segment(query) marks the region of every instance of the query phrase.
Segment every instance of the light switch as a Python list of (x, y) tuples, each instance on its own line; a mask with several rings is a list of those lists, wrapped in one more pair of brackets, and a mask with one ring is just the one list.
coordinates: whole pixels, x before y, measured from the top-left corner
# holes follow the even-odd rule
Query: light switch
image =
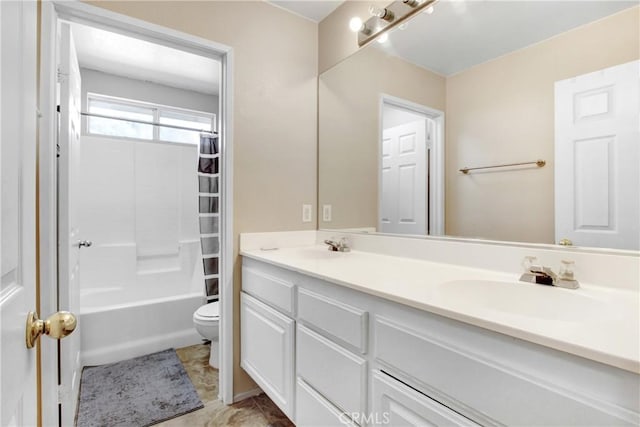
[(325, 204), (327, 205), (323, 205), (323, 210), (322, 208), (323, 216), (323, 221), (326, 222), (331, 222), (332, 218), (332, 205)]
[(312, 220), (312, 205), (310, 204), (303, 204), (302, 207), (302, 221), (305, 222), (311, 222)]

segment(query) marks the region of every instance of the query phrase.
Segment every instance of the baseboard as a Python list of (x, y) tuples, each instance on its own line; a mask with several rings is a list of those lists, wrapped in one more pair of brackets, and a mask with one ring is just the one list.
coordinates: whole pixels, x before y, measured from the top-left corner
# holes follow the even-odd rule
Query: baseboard
[(234, 403), (244, 400), (248, 398), (256, 396), (262, 394), (263, 392), (258, 386), (257, 388), (242, 392), (234, 395), (233, 402)]

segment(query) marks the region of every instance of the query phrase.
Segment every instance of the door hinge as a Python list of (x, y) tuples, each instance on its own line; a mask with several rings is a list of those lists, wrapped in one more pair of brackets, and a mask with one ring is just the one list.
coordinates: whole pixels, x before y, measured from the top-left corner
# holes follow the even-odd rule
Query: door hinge
[(58, 404), (62, 404), (65, 396), (65, 391), (63, 385), (58, 385), (57, 394), (57, 402)]
[(60, 83), (64, 81), (68, 76), (68, 74), (62, 73), (59, 67), (58, 67), (56, 72), (57, 82)]
[[(60, 144), (57, 141), (56, 143), (56, 158), (59, 158), (61, 154)], [(58, 114), (58, 116), (59, 116), (61, 110), (60, 104), (56, 106), (56, 111)], [(58, 130), (57, 128), (56, 135), (56, 141), (58, 140), (59, 136), (59, 129)], [(58, 117), (56, 123), (58, 127), (59, 128), (59, 117)]]

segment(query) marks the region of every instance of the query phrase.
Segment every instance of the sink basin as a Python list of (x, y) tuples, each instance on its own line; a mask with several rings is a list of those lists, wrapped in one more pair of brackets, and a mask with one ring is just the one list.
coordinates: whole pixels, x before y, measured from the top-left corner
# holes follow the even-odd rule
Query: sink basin
[(467, 306), (474, 309), (487, 310), (512, 316), (525, 317), (541, 320), (575, 322), (581, 322), (588, 318), (592, 318), (606, 310), (606, 302), (586, 295), (578, 290), (567, 290), (549, 286), (515, 282), (508, 282), (484, 280), (457, 280), (444, 283), (436, 289), (435, 295), (444, 305)]

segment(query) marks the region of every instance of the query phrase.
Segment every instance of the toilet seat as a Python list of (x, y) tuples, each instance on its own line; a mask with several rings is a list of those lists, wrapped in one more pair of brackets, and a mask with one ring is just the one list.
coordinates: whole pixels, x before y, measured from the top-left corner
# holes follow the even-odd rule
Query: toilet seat
[(204, 305), (198, 308), (194, 314), (194, 318), (206, 321), (214, 321), (219, 319), (219, 303), (220, 302), (217, 301)]

